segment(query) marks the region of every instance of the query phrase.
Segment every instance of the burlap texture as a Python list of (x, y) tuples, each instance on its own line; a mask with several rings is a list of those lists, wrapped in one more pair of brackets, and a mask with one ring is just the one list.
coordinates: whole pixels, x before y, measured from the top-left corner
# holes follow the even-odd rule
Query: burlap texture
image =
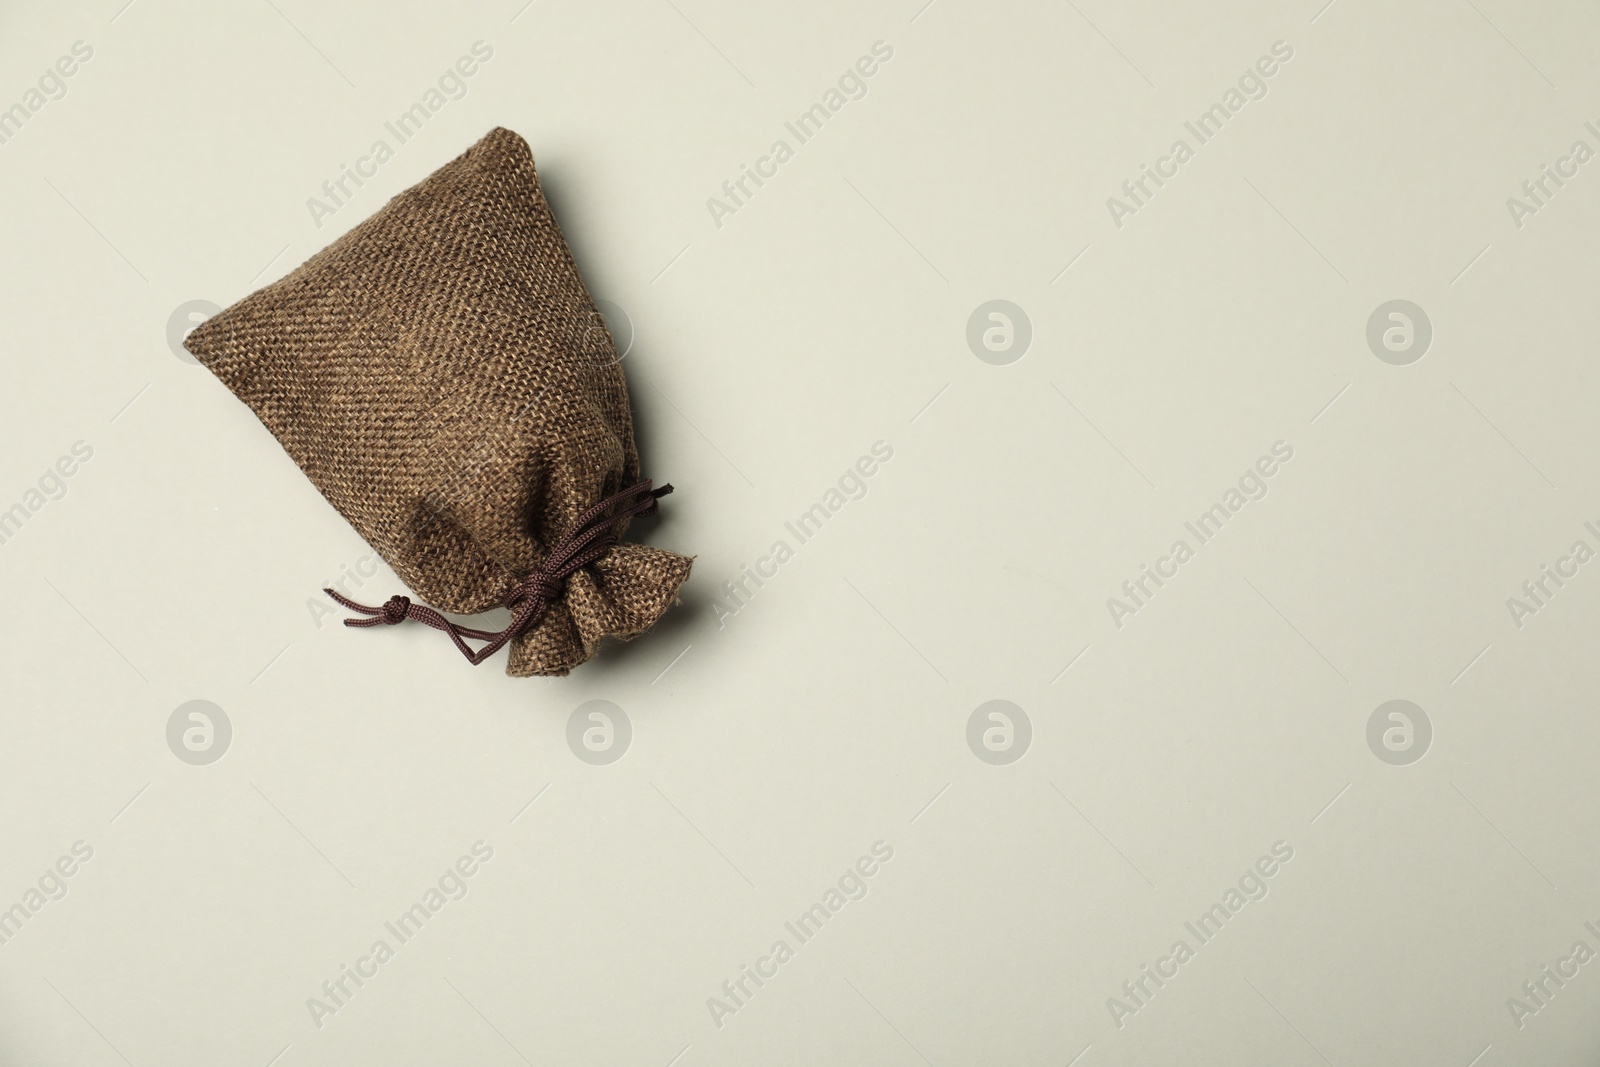
[[(587, 507), (641, 480), (628, 396), (620, 361), (540, 188), (530, 149), (518, 134), (499, 128), (279, 281), (247, 297), (190, 333), (185, 346), (256, 414), (321, 492), (423, 601), (446, 612), (469, 614), (497, 607)], [(564, 674), (593, 655), (604, 636), (630, 638), (649, 628), (676, 599), (692, 559), (645, 545), (623, 543), (569, 579), (565, 595), (511, 645), (506, 672), (515, 676)]]

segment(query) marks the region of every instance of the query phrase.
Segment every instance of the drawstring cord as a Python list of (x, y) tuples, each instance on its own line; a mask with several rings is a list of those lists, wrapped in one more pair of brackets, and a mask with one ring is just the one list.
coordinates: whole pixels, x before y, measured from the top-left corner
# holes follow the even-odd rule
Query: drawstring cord
[[(477, 666), (537, 623), (564, 590), (567, 577), (603, 556), (618, 540), (617, 523), (657, 512), (659, 498), (674, 491), (670, 483), (652, 490), (652, 481), (647, 479), (594, 505), (578, 517), (570, 531), (553, 547), (542, 565), (518, 582), (503, 604), (514, 612), (509, 623), (502, 631), (492, 632), (459, 625), (435, 610), (412, 602), (407, 596), (395, 595), (377, 609), (354, 602), (329, 587), (323, 591), (345, 608), (370, 617), (344, 619), (344, 625), (351, 627), (394, 625), (410, 619), (447, 633), (468, 661)], [(489, 642), (475, 651), (465, 642), (467, 638)]]

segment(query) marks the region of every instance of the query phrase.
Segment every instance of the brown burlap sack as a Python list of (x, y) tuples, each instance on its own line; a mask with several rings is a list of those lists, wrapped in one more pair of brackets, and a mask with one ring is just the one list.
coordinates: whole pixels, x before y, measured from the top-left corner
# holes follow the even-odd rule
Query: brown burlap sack
[[(496, 633), (464, 627), (402, 596), (373, 609), (331, 596), (366, 616), (347, 625), (395, 623), (411, 618), (442, 630), (476, 663), (509, 642), (509, 675), (561, 675), (594, 655), (603, 637), (633, 637), (650, 627), (675, 600), (692, 559), (648, 546), (615, 543), (630, 516), (653, 512), (660, 490), (641, 480), (626, 384), (618, 356), (542, 193), (529, 148), (515, 132), (497, 129), (288, 275), (213, 317), (190, 334), (185, 346), (257, 414), (311, 481), (421, 599), (447, 612), (474, 613), (505, 605), (512, 609), (512, 625)], [(490, 646), (473, 653), (462, 637), (489, 640)]]

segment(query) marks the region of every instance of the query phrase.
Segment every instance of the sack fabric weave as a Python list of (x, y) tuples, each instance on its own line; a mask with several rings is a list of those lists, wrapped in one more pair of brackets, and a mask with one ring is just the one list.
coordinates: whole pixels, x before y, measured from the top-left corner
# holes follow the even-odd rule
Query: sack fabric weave
[[(203, 323), (189, 335), (185, 346), (255, 413), (319, 490), (421, 599), (445, 611), (468, 614), (499, 607), (588, 508), (640, 482), (640, 466), (621, 361), (542, 193), (528, 145), (514, 132), (499, 128), (286, 276)], [(593, 655), (605, 636), (629, 638), (646, 630), (674, 603), (692, 559), (649, 546), (621, 542), (570, 576), (541, 618), (512, 641), (506, 672), (515, 676), (564, 674)]]

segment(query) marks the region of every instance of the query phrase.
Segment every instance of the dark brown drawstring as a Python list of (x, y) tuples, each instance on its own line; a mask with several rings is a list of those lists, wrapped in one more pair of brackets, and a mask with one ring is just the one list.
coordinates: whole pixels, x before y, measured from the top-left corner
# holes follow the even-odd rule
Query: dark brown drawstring
[[(570, 575), (604, 555), (618, 540), (617, 524), (626, 519), (656, 513), (659, 498), (674, 491), (670, 483), (652, 490), (652, 481), (647, 479), (594, 505), (578, 517), (572, 528), (550, 551), (542, 566), (523, 578), (509, 594), (504, 605), (513, 611), (511, 622), (499, 632), (484, 631), (456, 624), (434, 609), (416, 603), (398, 594), (377, 608), (356, 603), (327, 587), (324, 592), (344, 607), (371, 617), (344, 619), (345, 626), (362, 627), (397, 624), (410, 618), (447, 633), (460, 651), (474, 665), (479, 664), (534, 625), (562, 592)], [(464, 637), (490, 642), (476, 651), (465, 643)]]

